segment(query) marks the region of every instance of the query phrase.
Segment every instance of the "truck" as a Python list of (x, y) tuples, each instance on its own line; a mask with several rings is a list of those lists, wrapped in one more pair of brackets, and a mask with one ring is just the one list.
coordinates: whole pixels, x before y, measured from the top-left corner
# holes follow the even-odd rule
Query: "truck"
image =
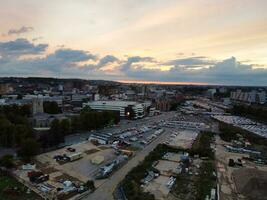
[(75, 153), (68, 155), (68, 157), (70, 161), (74, 161), (79, 159), (83, 157), (82, 154), (83, 153), (78, 152), (76, 153)]

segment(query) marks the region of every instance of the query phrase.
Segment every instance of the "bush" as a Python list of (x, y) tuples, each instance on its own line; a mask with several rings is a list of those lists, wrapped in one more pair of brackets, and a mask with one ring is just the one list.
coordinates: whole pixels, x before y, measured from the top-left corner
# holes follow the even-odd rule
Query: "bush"
[(13, 159), (13, 155), (7, 155), (3, 156), (0, 160), (0, 165), (7, 168), (11, 168), (14, 167)]
[(252, 118), (258, 120), (262, 122), (267, 123), (267, 109), (263, 107), (250, 106), (240, 105), (236, 105), (232, 108), (231, 113), (235, 115), (239, 115)]
[(91, 190), (94, 191), (95, 189), (94, 181), (90, 180), (88, 180), (85, 185), (87, 187)]
[(191, 149), (190, 154), (193, 155), (197, 154), (202, 157), (209, 157), (210, 159), (214, 159), (214, 153), (210, 146), (214, 137), (214, 133), (210, 132), (201, 132), (198, 136)]
[(155, 200), (154, 195), (149, 193), (143, 192), (140, 186), (141, 184), (141, 180), (145, 177), (146, 173), (147, 170), (151, 170), (152, 168), (152, 163), (155, 161), (160, 159), (165, 153), (170, 152), (179, 152), (184, 150), (179, 149), (175, 149), (163, 144), (159, 144), (149, 155), (145, 157), (144, 161), (140, 164), (132, 169), (126, 176), (121, 185), (123, 186), (125, 194), (129, 200)]
[(30, 138), (25, 140), (22, 143), (21, 147), (18, 151), (18, 155), (21, 156), (24, 161), (27, 162), (31, 161), (32, 157), (38, 154), (40, 150), (40, 146), (38, 142), (35, 140)]

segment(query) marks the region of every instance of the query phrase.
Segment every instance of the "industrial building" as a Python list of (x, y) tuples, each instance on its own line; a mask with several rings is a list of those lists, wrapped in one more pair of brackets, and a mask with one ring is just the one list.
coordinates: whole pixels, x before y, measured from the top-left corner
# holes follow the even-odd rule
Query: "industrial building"
[(151, 104), (150, 102), (142, 103), (137, 102), (133, 101), (93, 101), (91, 102), (85, 103), (84, 102), (83, 107), (88, 106), (92, 109), (95, 110), (102, 110), (115, 111), (119, 112), (121, 118), (130, 119), (136, 119), (144, 117), (147, 111), (147, 109)]

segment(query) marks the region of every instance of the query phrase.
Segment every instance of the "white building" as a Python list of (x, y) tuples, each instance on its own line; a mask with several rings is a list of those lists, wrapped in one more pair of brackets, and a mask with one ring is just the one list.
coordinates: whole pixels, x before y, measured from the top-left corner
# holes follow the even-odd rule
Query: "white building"
[(0, 99), (0, 105), (6, 105), (6, 103), (5, 99)]
[(259, 92), (255, 90), (252, 90), (248, 92), (244, 92), (241, 90), (237, 90), (232, 92), (231, 93), (231, 99), (234, 100), (249, 103), (257, 103), (262, 104), (266, 103), (267, 99), (266, 98), (267, 96), (265, 91), (261, 91)]
[(116, 111), (120, 113), (120, 117), (123, 118), (131, 118), (136, 119), (144, 117), (147, 106), (148, 105), (146, 101), (146, 103), (142, 103), (131, 101), (93, 101), (91, 102), (85, 103), (84, 102), (83, 107), (88, 106), (92, 109), (95, 110), (103, 110)]
[(40, 99), (37, 95), (37, 97), (34, 97), (32, 100), (32, 109), (33, 115), (37, 113), (42, 113), (44, 112), (43, 107), (43, 100), (42, 96)]

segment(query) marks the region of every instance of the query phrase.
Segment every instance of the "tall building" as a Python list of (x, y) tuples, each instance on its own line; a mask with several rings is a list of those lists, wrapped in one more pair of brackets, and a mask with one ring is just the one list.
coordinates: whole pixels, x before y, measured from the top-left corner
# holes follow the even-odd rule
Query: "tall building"
[(231, 91), (231, 96), (230, 96), (232, 100), (238, 101), (246, 103), (254, 104), (255, 103), (259, 104), (263, 104), (267, 102), (266, 93), (266, 91), (260, 91), (252, 90), (248, 92), (244, 92), (241, 90)]
[(44, 98), (40, 97), (37, 96), (33, 98), (32, 101), (32, 111), (33, 115), (37, 114), (38, 113), (42, 113), (44, 112), (43, 107), (43, 99)]

